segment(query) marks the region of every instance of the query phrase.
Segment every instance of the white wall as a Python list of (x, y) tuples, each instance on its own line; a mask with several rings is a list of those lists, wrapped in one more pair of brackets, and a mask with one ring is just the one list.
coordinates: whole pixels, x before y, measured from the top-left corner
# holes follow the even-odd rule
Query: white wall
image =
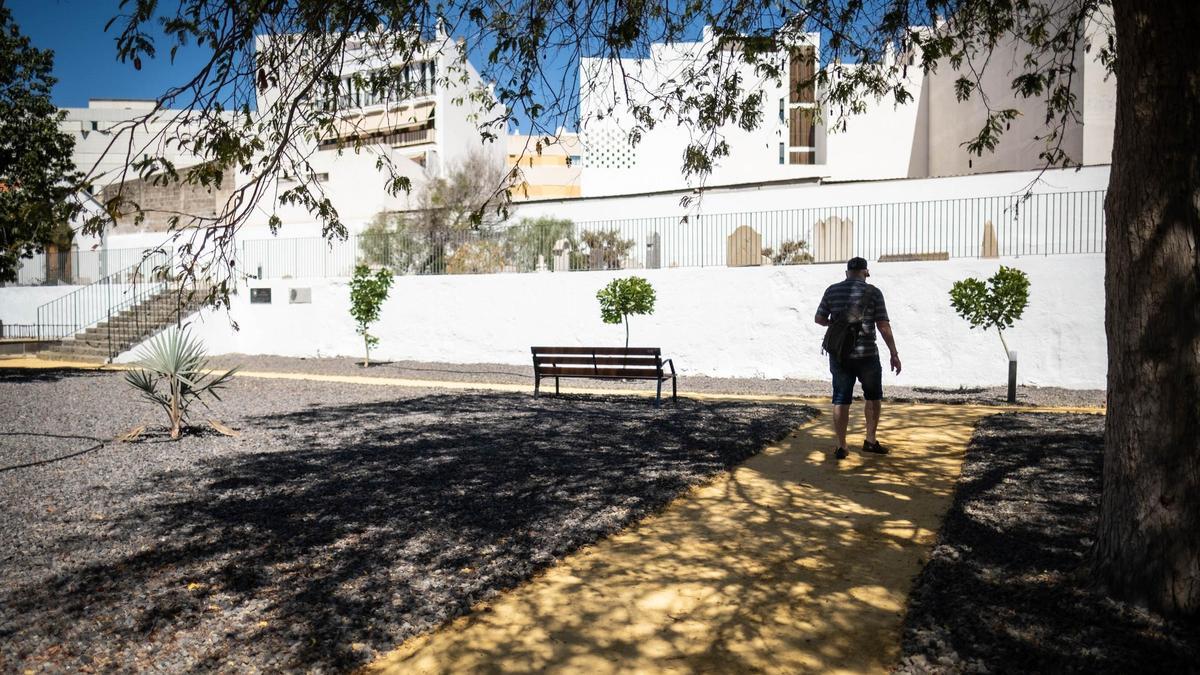
[(41, 305), (55, 300), (81, 288), (81, 286), (73, 286), (61, 285), (53, 286), (6, 287), (0, 289), (0, 320), (7, 324), (33, 324), (37, 322), (37, 308)]
[[(818, 161), (823, 162), (818, 175), (830, 176), (838, 180), (863, 180), (928, 175), (928, 98), (924, 95), (928, 90), (927, 79), (918, 67), (911, 67), (904, 85), (916, 100), (899, 106), (891, 95), (876, 99), (865, 97), (863, 113), (844, 117), (845, 129), (828, 126), (820, 129), (818, 143), (823, 144), (824, 152), (818, 154)], [(831, 122), (838, 120), (838, 112), (827, 105), (823, 115)]]
[[(905, 370), (900, 376), (886, 375), (885, 384), (952, 387), (1004, 384), (1008, 367), (997, 336), (969, 328), (951, 309), (947, 293), (954, 281), (970, 276), (988, 277), (1002, 264), (1018, 267), (1031, 276), (1031, 297), (1025, 317), (1008, 333), (1009, 346), (1020, 354), (1020, 379), (1023, 384), (1103, 389), (1106, 375), (1102, 254), (945, 262), (872, 264), (872, 281), (884, 291)], [(632, 317), (632, 345), (660, 345), (682, 373), (719, 376), (827, 378), (827, 361), (819, 352), (822, 330), (812, 319), (824, 288), (843, 278), (843, 268), (834, 264), (789, 267), (652, 270), (640, 271), (657, 289), (657, 312), (650, 317)], [(460, 363), (528, 364), (531, 345), (622, 345), (623, 327), (601, 323), (595, 293), (619, 271), (398, 278), (373, 333), (382, 339), (374, 357)], [(213, 354), (236, 353), (306, 356), (361, 355), (361, 342), (349, 316), (347, 280), (310, 279), (255, 283), (273, 288), (273, 305), (250, 305), (244, 287), (229, 312), (207, 312), (197, 319), (197, 329)], [(312, 287), (312, 304), (288, 305), (288, 288)]]

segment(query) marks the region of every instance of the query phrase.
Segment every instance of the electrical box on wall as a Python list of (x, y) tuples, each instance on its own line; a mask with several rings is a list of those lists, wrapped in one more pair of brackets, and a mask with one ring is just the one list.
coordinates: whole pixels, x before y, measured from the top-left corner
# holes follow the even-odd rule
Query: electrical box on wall
[(272, 288), (250, 288), (250, 300), (251, 304), (270, 304), (272, 301)]
[(311, 303), (312, 292), (312, 288), (293, 288), (289, 290), (289, 302), (292, 304), (307, 304)]

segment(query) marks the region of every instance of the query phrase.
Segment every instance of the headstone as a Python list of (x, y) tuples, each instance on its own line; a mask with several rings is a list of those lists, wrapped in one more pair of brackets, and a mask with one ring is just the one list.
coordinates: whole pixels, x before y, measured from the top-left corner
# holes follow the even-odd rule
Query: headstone
[(648, 239), (646, 255), (646, 268), (651, 269), (657, 269), (661, 267), (661, 241), (659, 233), (654, 232), (649, 235)]
[(990, 220), (985, 222), (984, 227), (980, 257), (985, 258), (995, 258), (999, 257), (999, 247), (997, 235), (993, 224)]
[(727, 239), (727, 266), (735, 267), (744, 266), (756, 266), (761, 264), (762, 238), (760, 234), (749, 226), (741, 225), (730, 234)]
[(556, 242), (552, 250), (553, 254), (553, 271), (569, 271), (571, 259), (571, 244), (570, 240), (564, 238)]
[(311, 304), (312, 288), (291, 288), (289, 291), (289, 302), (292, 304)]
[(813, 248), (815, 262), (838, 262), (845, 261), (854, 256), (853, 221), (835, 216), (816, 222), (813, 229)]
[(272, 301), (272, 288), (250, 288), (250, 300), (251, 304), (270, 304)]

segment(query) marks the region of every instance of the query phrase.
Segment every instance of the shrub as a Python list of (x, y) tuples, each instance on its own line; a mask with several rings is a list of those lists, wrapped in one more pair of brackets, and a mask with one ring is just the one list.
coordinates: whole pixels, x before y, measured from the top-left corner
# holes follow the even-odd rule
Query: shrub
[[(206, 353), (201, 342), (190, 334), (187, 328), (181, 329), (172, 328), (151, 339), (143, 350), (137, 368), (126, 372), (125, 380), (141, 392), (143, 397), (161, 407), (169, 418), (171, 439), (179, 439), (190, 404), (199, 401), (205, 405), (201, 397), (204, 393), (219, 401), (218, 390), (224, 386), (236, 371), (236, 367), (220, 374), (214, 374), (209, 371)], [(165, 385), (163, 391), (159, 390), (159, 385)]]
[(602, 321), (610, 324), (625, 323), (626, 333), (625, 347), (629, 347), (629, 330), (628, 315), (647, 315), (653, 313), (656, 297), (654, 289), (646, 279), (634, 276), (622, 279), (615, 279), (596, 294), (600, 304)]
[(621, 269), (623, 260), (635, 243), (632, 239), (621, 239), (616, 228), (609, 230), (584, 230), (581, 234), (582, 243), (588, 247), (588, 269), (597, 270)]
[(359, 262), (370, 267), (386, 266), (396, 274), (402, 275), (416, 272), (419, 262), (426, 258), (427, 243), (417, 236), (404, 214), (381, 212), (375, 216), (359, 235)]
[(572, 252), (579, 247), (575, 238), (573, 222), (569, 220), (541, 217), (534, 219), (525, 218), (505, 232), (512, 251), (514, 263), (519, 271), (527, 272), (536, 270), (539, 256), (549, 265), (553, 265), (554, 255), (554, 245), (564, 239), (568, 240)]
[(995, 327), (1001, 340), (1007, 359), (1010, 353), (1003, 335), (1004, 329), (1011, 328), (1016, 320), (1020, 319), (1028, 302), (1029, 281), (1027, 275), (1019, 269), (1001, 266), (998, 272), (985, 282), (971, 277), (954, 283), (950, 293), (951, 303), (956, 312), (970, 323), (972, 328), (981, 328), (985, 330)]
[(813, 263), (814, 259), (808, 249), (808, 242), (804, 240), (787, 240), (781, 244), (778, 252), (769, 247), (762, 249), (762, 255), (770, 259), (774, 265), (789, 265)]
[(368, 332), (370, 325), (378, 320), (382, 304), (386, 300), (393, 281), (393, 276), (389, 268), (381, 268), (373, 275), (366, 265), (358, 265), (350, 282), (351, 296), (351, 314), (357, 325), (356, 332), (363, 337), (365, 349), (364, 367), (369, 366), (369, 350), (379, 343), (379, 339)]
[(506, 263), (505, 251), (502, 245), (493, 241), (480, 240), (465, 242), (457, 247), (447, 260), (447, 272), (451, 274), (469, 274), (494, 273), (502, 271)]

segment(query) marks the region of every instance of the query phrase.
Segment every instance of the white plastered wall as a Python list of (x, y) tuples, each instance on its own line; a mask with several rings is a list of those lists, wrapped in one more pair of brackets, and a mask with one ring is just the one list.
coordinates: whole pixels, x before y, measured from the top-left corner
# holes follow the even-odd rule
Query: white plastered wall
[[(940, 262), (873, 264), (871, 281), (883, 289), (904, 366), (901, 376), (885, 375), (885, 384), (946, 387), (996, 385), (1006, 382), (1007, 362), (996, 334), (973, 330), (950, 307), (948, 293), (954, 281), (971, 276), (987, 278), (1003, 263), (1024, 270), (1031, 279), (1030, 303), (1024, 318), (1006, 335), (1010, 346), (1020, 354), (1020, 380), (1023, 384), (1077, 388), (1104, 388), (1106, 372), (1102, 254)], [(828, 363), (818, 350), (822, 331), (812, 320), (823, 289), (844, 277), (843, 267), (834, 265), (763, 268), (720, 268), (641, 271), (657, 290), (657, 313), (632, 318), (632, 345), (660, 346), (685, 375), (826, 379)], [(601, 323), (595, 293), (621, 272), (578, 272), (398, 278), (372, 332), (382, 340), (372, 357), (458, 363), (528, 364), (532, 344), (622, 346), (624, 327)], [(245, 287), (234, 299), (231, 312), (206, 312), (194, 321), (210, 352), (308, 356), (361, 355), (362, 347), (349, 314), (349, 291), (346, 279), (289, 279), (253, 283), (274, 290), (272, 305), (250, 305)], [(312, 288), (311, 304), (288, 304), (291, 288)]]

